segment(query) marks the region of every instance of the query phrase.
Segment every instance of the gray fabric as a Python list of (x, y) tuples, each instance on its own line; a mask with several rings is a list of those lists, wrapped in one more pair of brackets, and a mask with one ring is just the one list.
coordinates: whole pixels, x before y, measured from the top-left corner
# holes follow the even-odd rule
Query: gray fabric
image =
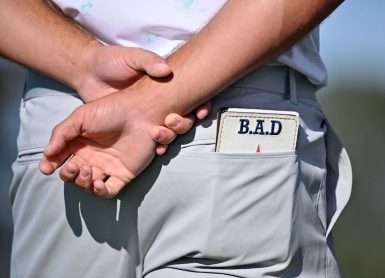
[[(81, 100), (69, 94), (53, 93), (32, 98), (21, 104), (21, 128), (18, 142), (19, 156), (13, 167), (15, 173), (10, 193), (12, 199), (15, 228), (12, 258), (12, 277), (144, 277), (148, 278), (171, 277), (334, 277), (340, 277), (334, 254), (331, 236), (326, 236), (350, 196), (351, 176), (350, 165), (344, 151), (316, 101), (300, 97), (306, 93), (297, 93), (298, 104), (293, 104), (288, 94), (253, 88), (244, 83), (225, 90), (213, 100), (213, 110), (207, 119), (196, 124), (193, 129), (170, 146), (167, 155), (156, 158), (148, 168), (114, 200), (102, 200), (77, 188), (72, 184), (64, 184), (57, 175), (45, 177), (37, 169), (42, 150), (48, 140), (52, 127), (66, 117), (73, 109), (82, 104)], [(221, 107), (239, 107), (298, 111), (301, 118), (297, 151), (273, 154), (221, 154), (213, 152), (216, 128), (216, 110)]]

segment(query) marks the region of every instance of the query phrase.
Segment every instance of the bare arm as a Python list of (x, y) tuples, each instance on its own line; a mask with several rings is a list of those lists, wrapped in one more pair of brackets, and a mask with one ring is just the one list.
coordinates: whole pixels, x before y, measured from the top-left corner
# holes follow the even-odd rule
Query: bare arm
[(67, 17), (47, 0), (0, 0), (0, 54), (62, 82), (78, 91), (83, 100), (87, 102), (128, 87), (142, 76), (144, 72), (152, 76), (162, 77), (170, 74), (170, 69), (161, 57), (151, 52), (136, 48), (128, 48), (116, 46), (103, 46), (92, 34), (81, 28), (71, 19)]
[[(262, 66), (276, 57), (291, 46), (316, 26), (340, 4), (342, 0), (229, 0), (213, 19), (197, 34), (167, 60), (174, 74), (170, 79), (156, 80), (145, 76), (131, 87), (113, 95), (80, 107), (55, 129), (40, 166), (41, 171), (46, 174), (50, 174), (62, 164), (71, 154), (76, 153), (83, 158), (82, 166), (100, 169), (85, 182), (88, 188), (92, 185), (96, 194), (100, 196), (113, 197), (149, 164), (154, 155), (154, 144), (150, 138), (150, 131), (154, 125), (163, 124), (166, 115), (170, 113), (187, 114), (200, 104), (216, 95), (219, 91), (250, 70)], [(119, 167), (105, 167), (108, 163)], [(66, 168), (60, 172), (66, 176)], [(106, 177), (111, 177), (105, 182)]]
[(298, 41), (314, 28), (340, 4), (342, 0), (279, 0), (275, 1), (267, 0), (229, 0), (205, 28), (166, 60), (171, 67), (175, 76), (167, 82), (157, 82), (145, 76), (138, 84), (137, 88), (130, 88), (143, 98), (147, 106), (152, 103), (154, 99), (153, 95), (157, 95), (157, 100), (163, 100), (162, 106), (157, 102), (152, 108), (154, 121), (161, 121), (169, 111), (184, 114), (190, 111), (199, 104), (215, 95), (223, 88), (230, 84), (240, 76), (271, 61)]
[(79, 57), (88, 57), (93, 50), (101, 46), (99, 42), (91, 35), (81, 29), (55, 9), (46, 0), (0, 0), (0, 17), (1, 21), (0, 28), (0, 34), (2, 34), (2, 38), (0, 46), (0, 54), (1, 54), (15, 61), (21, 61), (25, 65), (47, 74), (66, 83), (73, 88), (77, 87), (80, 77), (84, 76), (87, 66), (84, 59), (79, 59)]

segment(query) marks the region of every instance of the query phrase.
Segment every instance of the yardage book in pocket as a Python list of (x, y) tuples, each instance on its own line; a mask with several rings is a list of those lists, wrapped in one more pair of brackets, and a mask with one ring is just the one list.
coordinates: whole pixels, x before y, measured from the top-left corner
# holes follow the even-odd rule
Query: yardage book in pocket
[(266, 110), (256, 109), (230, 108), (223, 108), (218, 111), (216, 145), (215, 152), (244, 153), (282, 152), (287, 151), (292, 151), (296, 149), (296, 145), (299, 125), (299, 113), (292, 111)]

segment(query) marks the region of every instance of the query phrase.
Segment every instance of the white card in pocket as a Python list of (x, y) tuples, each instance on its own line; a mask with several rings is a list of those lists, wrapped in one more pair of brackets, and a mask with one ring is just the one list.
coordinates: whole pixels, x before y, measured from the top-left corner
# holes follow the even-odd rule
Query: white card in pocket
[(296, 145), (299, 125), (299, 113), (292, 111), (286, 111), (236, 108), (221, 108), (218, 113), (216, 147), (216, 152), (258, 153), (269, 152), (274, 152), (291, 151), (296, 149)]

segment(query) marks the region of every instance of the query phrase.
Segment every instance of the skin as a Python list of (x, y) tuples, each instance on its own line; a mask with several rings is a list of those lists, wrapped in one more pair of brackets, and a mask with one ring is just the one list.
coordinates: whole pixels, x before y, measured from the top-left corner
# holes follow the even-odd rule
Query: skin
[[(94, 36), (78, 26), (47, 1), (41, 0), (0, 0), (0, 33), (3, 39), (0, 44), (0, 55), (4, 56), (26, 66), (58, 80), (75, 89), (86, 103), (129, 87), (146, 74), (153, 77), (165, 77), (171, 74), (171, 70), (164, 59), (153, 53), (139, 48), (129, 48), (117, 46), (103, 46)], [(176, 113), (168, 115), (166, 122), (154, 127), (151, 134), (158, 144), (155, 152), (160, 155), (166, 151), (167, 145), (173, 141), (177, 134), (183, 134), (191, 127), (195, 120), (193, 115), (182, 117)], [(196, 115), (200, 120), (207, 115), (210, 104), (206, 103), (196, 110)], [(164, 124), (175, 127), (174, 129), (164, 128)], [(80, 159), (75, 156), (71, 159), (75, 163)]]
[(164, 122), (165, 116), (173, 112), (183, 116), (189, 113), (200, 104), (212, 98), (221, 90), (249, 71), (260, 67), (272, 60), (308, 33), (335, 9), (342, 2), (338, 0), (279, 0), (275, 1), (265, 0), (229, 0), (211, 21), (188, 42), (167, 59), (173, 73), (171, 77), (160, 79), (144, 76), (129, 88), (87, 104), (78, 108), (65, 120), (55, 128), (40, 165), (40, 170), (45, 174), (52, 174), (71, 155), (75, 153), (83, 160), (77, 167), (79, 174), (75, 179), (80, 186), (94, 190), (96, 195), (104, 197), (113, 197), (128, 183), (133, 179), (150, 163), (154, 156), (156, 145), (151, 138), (151, 131), (153, 127)]

